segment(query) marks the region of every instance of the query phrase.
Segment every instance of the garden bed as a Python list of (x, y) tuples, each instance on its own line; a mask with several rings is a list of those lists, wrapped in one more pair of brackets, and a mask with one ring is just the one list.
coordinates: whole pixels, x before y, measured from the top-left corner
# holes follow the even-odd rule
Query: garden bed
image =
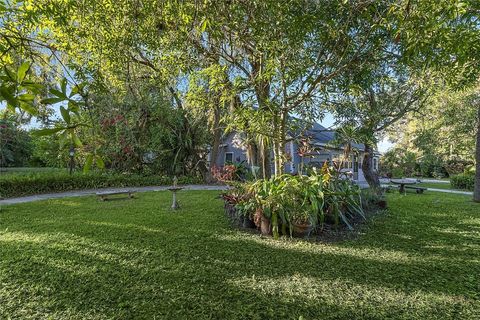
[[(313, 230), (309, 235), (298, 235), (294, 233), (292, 236), (319, 242), (329, 243), (354, 239), (365, 232), (369, 222), (370, 221), (380, 215), (386, 214), (386, 208), (377, 204), (372, 204), (364, 210), (366, 219), (359, 217), (356, 218), (351, 221), (351, 229), (343, 224), (336, 225), (326, 224)], [(232, 227), (242, 231), (254, 234), (262, 234), (260, 227), (256, 226), (253, 220), (246, 216), (242, 215), (241, 211), (237, 209), (232, 205), (225, 201), (224, 206), (224, 212)], [(271, 236), (270, 232), (265, 235), (266, 236)]]
[(243, 183), (234, 183), (232, 188), (223, 193), (225, 213), (233, 226), (245, 229), (255, 229), (264, 235), (271, 235), (275, 238), (282, 236), (303, 238), (332, 237), (344, 237), (344, 234), (352, 233), (356, 227), (366, 221), (369, 214), (387, 206), (383, 196), (367, 191), (362, 191), (350, 181), (335, 176), (326, 166), (321, 172), (314, 171), (310, 176), (294, 176), (286, 174), (269, 179)]

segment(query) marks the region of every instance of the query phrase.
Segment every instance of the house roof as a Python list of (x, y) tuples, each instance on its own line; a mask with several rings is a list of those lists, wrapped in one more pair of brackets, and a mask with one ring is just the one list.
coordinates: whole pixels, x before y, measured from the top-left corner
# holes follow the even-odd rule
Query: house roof
[[(317, 123), (314, 123), (311, 129), (305, 130), (305, 134), (313, 139), (315, 144), (324, 145), (328, 145), (333, 147), (332, 143), (335, 139), (336, 134), (335, 130), (330, 130)], [(361, 151), (364, 151), (364, 144), (353, 143), (352, 146), (354, 148)]]
[[(335, 139), (336, 131), (331, 129), (328, 129), (318, 123), (314, 123), (311, 128), (304, 131), (303, 132), (297, 131), (295, 133), (291, 132), (294, 135), (298, 137), (303, 135), (304, 136), (308, 136), (312, 138), (314, 144), (321, 146), (327, 147), (329, 149), (334, 149), (338, 148), (338, 149), (342, 150), (344, 146), (337, 146), (332, 143)], [(365, 149), (364, 144), (358, 143), (352, 143), (352, 147), (357, 150), (362, 151)], [(234, 132), (230, 132), (221, 138), (223, 140), (229, 135)], [(377, 151), (374, 153), (379, 155), (381, 154)]]

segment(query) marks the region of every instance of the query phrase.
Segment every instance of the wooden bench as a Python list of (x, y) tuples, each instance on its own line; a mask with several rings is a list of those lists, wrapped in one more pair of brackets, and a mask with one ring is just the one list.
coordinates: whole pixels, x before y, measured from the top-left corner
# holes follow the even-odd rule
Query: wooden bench
[(428, 189), (426, 188), (421, 187), (409, 186), (405, 186), (406, 189), (413, 189), (415, 190), (417, 194), (421, 194), (426, 190)]
[(108, 200), (108, 197), (114, 195), (128, 194), (128, 198), (134, 198), (134, 192), (130, 190), (125, 190), (127, 191), (113, 191), (97, 192), (96, 195), (102, 200), (100, 201), (104, 201)]

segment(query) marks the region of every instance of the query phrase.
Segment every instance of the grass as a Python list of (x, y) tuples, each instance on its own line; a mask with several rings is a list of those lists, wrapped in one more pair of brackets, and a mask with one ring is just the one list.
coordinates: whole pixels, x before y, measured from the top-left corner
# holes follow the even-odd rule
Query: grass
[[(414, 185), (416, 186), (428, 188), (431, 188), (449, 190), (455, 190), (457, 189), (453, 189), (450, 183), (425, 183), (424, 182)], [(464, 189), (463, 191), (465, 191)]]
[(0, 318), (25, 319), (178, 319), (358, 319), (478, 319), (480, 315), (480, 205), (472, 203), (468, 196), (435, 193), (399, 195), (389, 194), (389, 212), (372, 220), (355, 240), (327, 244), (290, 240), (276, 241), (229, 228), (215, 191), (189, 191), (178, 194), (183, 207), (179, 212), (169, 211), (170, 195), (164, 192), (142, 193), (134, 200), (99, 202), (93, 197), (73, 198), (7, 206), (0, 213)]
[[(469, 190), (467, 190), (453, 189), (450, 183), (436, 183), (428, 182), (430, 183), (423, 182), (422, 183), (418, 183), (411, 186), (417, 187), (432, 188), (437, 189), (448, 190), (467, 191)], [(391, 183), (387, 185), (397, 186), (398, 188), (398, 185), (392, 184)]]

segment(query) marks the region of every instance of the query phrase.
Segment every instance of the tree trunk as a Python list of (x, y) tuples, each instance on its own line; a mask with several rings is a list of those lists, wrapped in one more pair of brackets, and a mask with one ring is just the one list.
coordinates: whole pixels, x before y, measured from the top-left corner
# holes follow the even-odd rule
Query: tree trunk
[[(249, 55), (250, 65), (252, 69), (251, 76), (254, 80), (255, 86), (254, 85), (256, 99), (258, 104), (258, 112), (269, 112), (267, 107), (268, 101), (270, 97), (270, 82), (263, 79), (263, 72), (265, 69), (261, 58), (253, 54), (249, 48), (245, 48)], [(271, 150), (269, 148), (265, 143), (266, 142), (264, 138), (260, 138), (261, 141), (258, 142), (258, 154), (260, 158), (260, 165), (261, 175), (263, 179), (267, 179), (271, 177), (271, 164), (270, 162), (271, 158), (270, 154)]]
[(365, 178), (369, 185), (374, 191), (378, 192), (380, 189), (380, 182), (377, 174), (373, 167), (374, 150), (372, 146), (368, 143), (364, 143), (365, 149), (364, 157), (362, 163), (362, 170), (364, 174)]
[(258, 155), (259, 155), (261, 167), (261, 175), (263, 179), (269, 179), (271, 176), (270, 152), (270, 149), (265, 145), (265, 141), (262, 141), (259, 146), (259, 151)]
[(207, 174), (207, 182), (214, 182), (214, 179), (212, 175), (212, 168), (217, 165), (218, 156), (221, 137), (223, 129), (220, 127), (220, 123), (221, 111), (219, 106), (217, 106), (214, 111), (213, 132), (213, 140), (212, 147), (210, 153), (210, 157), (209, 170)]
[(253, 167), (257, 167), (259, 166), (258, 147), (254, 142), (247, 138), (247, 142), (248, 141), (246, 146), (247, 150), (246, 157), (247, 155), (247, 162), (251, 169), (256, 179), (258, 178), (257, 173), (258, 175), (258, 171), (254, 171)]
[(273, 141), (274, 152), (275, 176), (280, 176), (283, 172), (284, 147), (283, 143), (285, 139), (282, 138), (282, 127), (281, 116), (275, 113), (274, 120), (273, 132), (274, 136)]
[(475, 202), (480, 202), (480, 106), (479, 104), (478, 109), (477, 125), (476, 142), (476, 150), (475, 154), (476, 166), (475, 181), (473, 198)]
[(288, 114), (288, 112), (284, 111), (283, 111), (281, 115), (280, 121), (279, 140), (279, 159), (280, 163), (279, 163), (281, 174), (284, 173), (285, 168), (286, 150), (286, 133), (287, 135), (286, 129)]

